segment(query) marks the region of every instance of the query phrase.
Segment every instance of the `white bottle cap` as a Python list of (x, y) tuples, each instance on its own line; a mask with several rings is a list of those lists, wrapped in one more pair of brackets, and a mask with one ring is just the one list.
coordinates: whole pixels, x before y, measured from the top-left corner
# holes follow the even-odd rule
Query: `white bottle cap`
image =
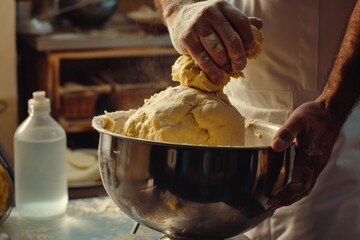
[(50, 103), (50, 99), (45, 97), (46, 95), (45, 91), (37, 91), (33, 92), (33, 98), (28, 100), (28, 112), (50, 112), (51, 108)]

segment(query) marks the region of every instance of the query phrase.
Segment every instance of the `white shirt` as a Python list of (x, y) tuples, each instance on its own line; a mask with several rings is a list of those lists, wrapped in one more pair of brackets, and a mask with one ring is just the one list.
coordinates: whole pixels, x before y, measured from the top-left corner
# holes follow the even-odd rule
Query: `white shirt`
[[(326, 82), (328, 74), (341, 41), (347, 22), (356, 0), (237, 0), (231, 1), (249, 16), (255, 16), (260, 18), (264, 21), (263, 32), (264, 38), (263, 53), (255, 60), (250, 60), (245, 71), (245, 79), (234, 79), (227, 85), (225, 90), (231, 101), (243, 115), (254, 119), (258, 118), (282, 124), (296, 107), (305, 102), (313, 100), (320, 94)], [(303, 239), (307, 240), (360, 239), (360, 111), (356, 110), (349, 117), (341, 131), (328, 164), (318, 179), (316, 184), (310, 195), (290, 206), (277, 209), (274, 215), (246, 234), (253, 240), (258, 239), (275, 239), (280, 240)]]
[(259, 17), (265, 22), (262, 30), (264, 37), (263, 53), (255, 60), (249, 60), (248, 65), (244, 72), (246, 78), (232, 80), (225, 90), (233, 104), (247, 117), (263, 119), (279, 123), (284, 123), (294, 108), (307, 101), (314, 100), (320, 93), (324, 86), (342, 37), (350, 13), (353, 7), (355, 0), (237, 0), (231, 2), (240, 8), (246, 15)]

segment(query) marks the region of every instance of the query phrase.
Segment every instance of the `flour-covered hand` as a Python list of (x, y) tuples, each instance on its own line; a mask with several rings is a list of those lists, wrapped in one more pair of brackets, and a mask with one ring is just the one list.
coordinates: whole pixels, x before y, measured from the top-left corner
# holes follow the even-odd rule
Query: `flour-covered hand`
[(167, 1), (157, 0), (160, 9), (165, 22), (168, 28), (172, 42), (176, 50), (182, 54), (188, 54), (198, 63), (200, 67), (211, 81), (218, 83), (222, 78), (221, 68), (229, 74), (236, 72), (240, 72), (246, 65), (246, 52), (251, 50), (255, 43), (253, 34), (251, 28), (251, 23), (260, 29), (263, 23), (257, 19), (250, 19), (246, 16), (238, 9), (227, 2), (219, 0), (207, 1), (179, 1), (175, 4), (171, 4)]

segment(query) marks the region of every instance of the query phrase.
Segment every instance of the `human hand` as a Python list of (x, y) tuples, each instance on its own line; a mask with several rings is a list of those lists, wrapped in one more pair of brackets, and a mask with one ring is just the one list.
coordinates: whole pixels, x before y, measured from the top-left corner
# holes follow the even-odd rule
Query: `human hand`
[(229, 74), (239, 72), (246, 66), (246, 52), (251, 50), (255, 43), (250, 23), (260, 29), (262, 26), (262, 21), (255, 18), (249, 18), (243, 14), (240, 10), (225, 1), (215, 0), (213, 1), (205, 1), (180, 4), (169, 14), (164, 13), (164, 19), (168, 28), (172, 42), (176, 50), (181, 54), (188, 54), (198, 63), (200, 67), (210, 80), (215, 83), (219, 83), (223, 78), (222, 69)]
[(271, 206), (279, 207), (289, 205), (308, 195), (314, 186), (319, 175), (326, 166), (331, 154), (334, 145), (340, 131), (341, 125), (337, 119), (329, 110), (325, 108), (323, 103), (315, 101), (306, 103), (297, 108), (292, 114), (288, 120), (279, 130), (275, 136), (271, 146), (273, 150), (279, 152), (283, 151), (293, 143), (295, 143), (296, 151), (291, 181), (284, 189), (268, 201)]

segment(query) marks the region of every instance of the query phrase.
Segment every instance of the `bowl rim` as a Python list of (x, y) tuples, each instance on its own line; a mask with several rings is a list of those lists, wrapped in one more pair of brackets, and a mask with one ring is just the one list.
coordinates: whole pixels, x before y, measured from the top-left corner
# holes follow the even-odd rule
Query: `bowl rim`
[[(103, 127), (104, 122), (101, 120), (105, 117), (108, 117), (112, 115), (116, 118), (121, 115), (123, 117), (127, 119), (130, 116), (137, 110), (132, 109), (128, 110), (120, 110), (113, 112), (105, 112), (105, 114), (94, 116), (91, 122), (91, 126), (98, 132), (101, 134), (106, 134), (116, 138), (120, 138), (127, 141), (137, 142), (139, 143), (157, 145), (176, 148), (194, 148), (208, 150), (214, 149), (219, 150), (255, 150), (269, 150), (273, 151), (270, 145), (271, 144), (247, 145), (242, 146), (224, 145), (211, 146), (207, 145), (198, 145), (186, 143), (178, 143), (163, 141), (158, 141), (141, 138), (126, 136), (119, 133), (115, 133), (108, 130)], [(281, 125), (258, 119), (253, 119), (245, 118), (245, 129), (249, 129), (249, 131), (253, 131), (252, 135), (258, 132), (269, 133), (270, 130), (273, 137), (281, 127)], [(293, 142), (292, 145), (296, 145)]]
[(220, 150), (250, 150), (254, 149), (259, 150), (272, 150), (271, 146), (270, 145), (248, 146), (232, 146), (220, 145), (216, 146), (198, 145), (191, 144), (185, 143), (161, 142), (157, 141), (140, 138), (131, 137), (111, 132), (105, 129), (98, 127), (100, 126), (93, 125), (93, 128), (99, 132), (101, 134), (109, 135), (113, 137), (122, 139), (128, 141), (141, 143), (146, 144), (154, 145), (158, 145), (166, 147), (181, 148), (193, 148), (207, 150), (215, 150), (213, 149)]

